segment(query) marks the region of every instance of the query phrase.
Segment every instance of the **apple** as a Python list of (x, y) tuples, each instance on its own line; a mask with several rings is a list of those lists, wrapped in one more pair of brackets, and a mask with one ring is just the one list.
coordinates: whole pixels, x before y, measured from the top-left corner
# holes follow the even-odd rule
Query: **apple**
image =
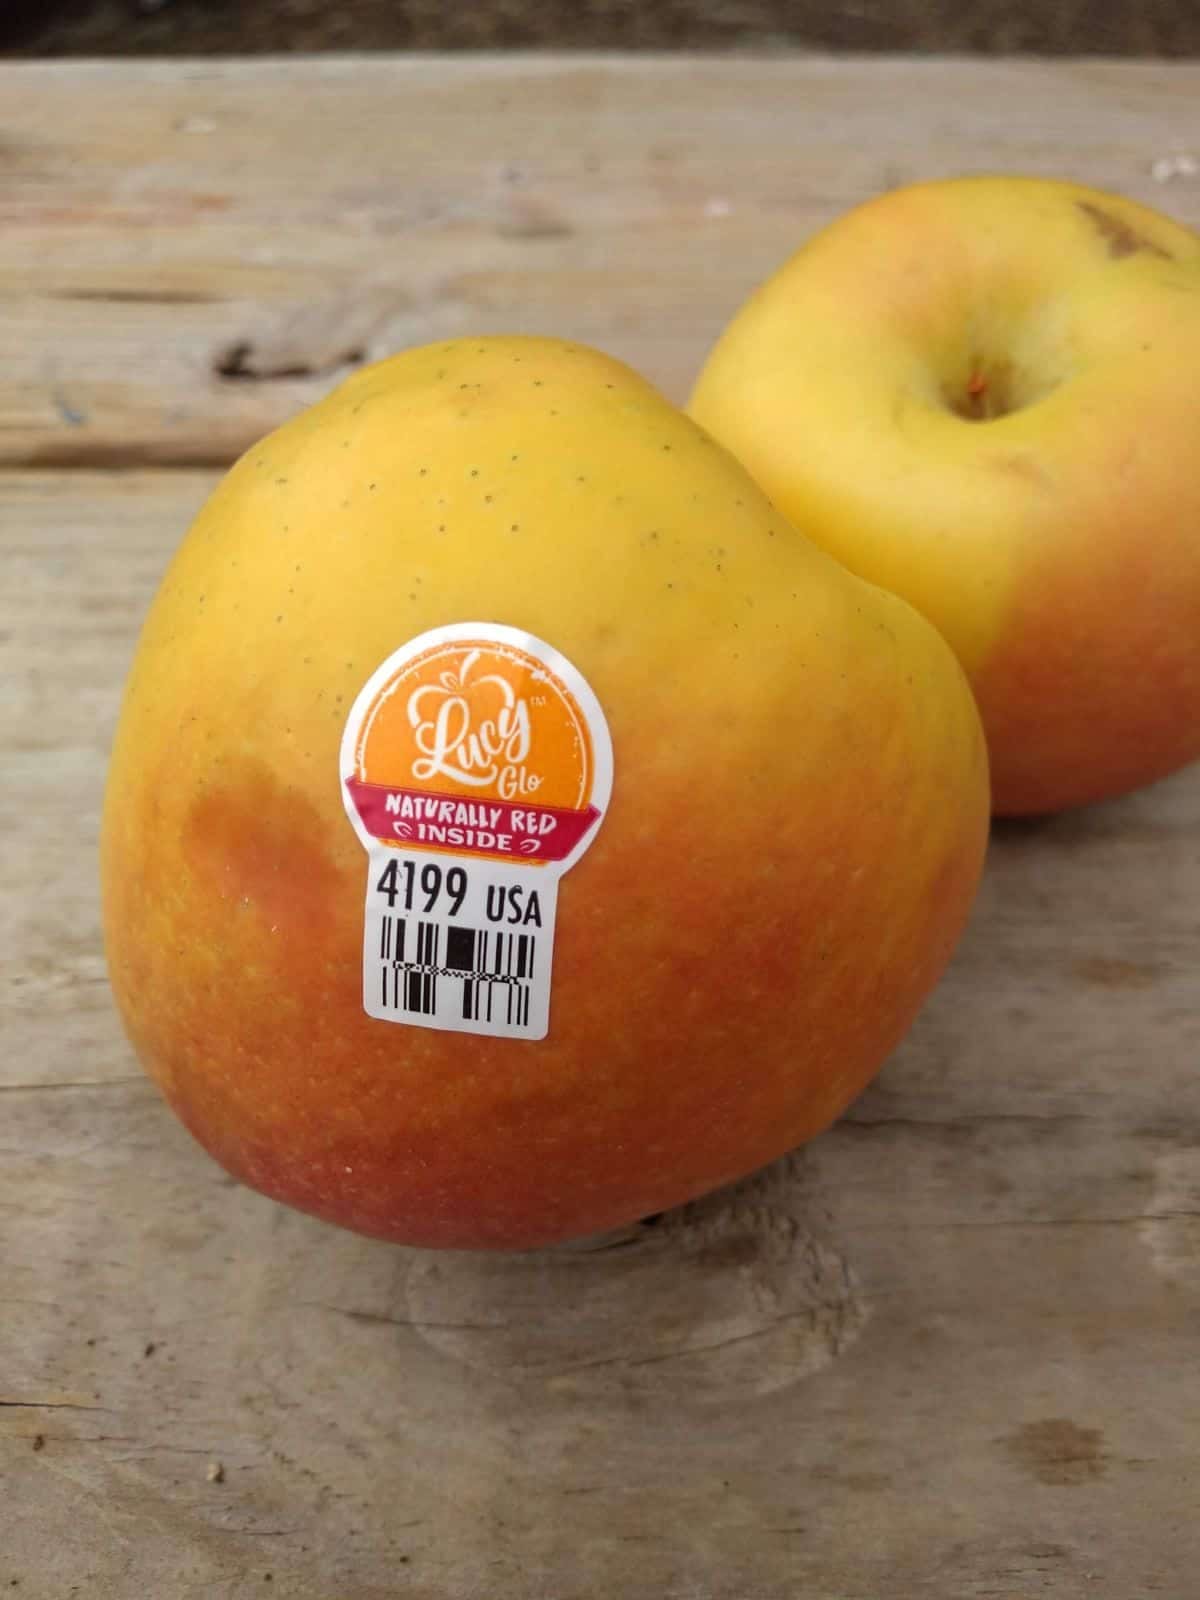
[(863, 1087), (904, 1033), (954, 948), (977, 886), (988, 824), (986, 749), (968, 684), (946, 643), (908, 604), (853, 577), (794, 531), (735, 461), (631, 370), (585, 347), (534, 338), (481, 338), (418, 348), (367, 369), (248, 452), (220, 484), (178, 550), (144, 624), (115, 736), (101, 833), (104, 916), (111, 985), (137, 1053), (187, 1127), (231, 1174), (281, 1201), (363, 1233), (434, 1247), (525, 1247), (593, 1232), (669, 1207), (754, 1169), (823, 1129)]
[(806, 243), (735, 315), (706, 361), (687, 409), (743, 461), (785, 516), (852, 570), (911, 600), (951, 642), (974, 687), (989, 743), (995, 809), (1002, 813), (1041, 813), (1101, 799), (1155, 780), (1200, 755), (1200, 474), (1193, 453), (1200, 435), (1200, 240), (1190, 230), (1132, 201), (1070, 183), (999, 177), (937, 181), (894, 190), (842, 216)]

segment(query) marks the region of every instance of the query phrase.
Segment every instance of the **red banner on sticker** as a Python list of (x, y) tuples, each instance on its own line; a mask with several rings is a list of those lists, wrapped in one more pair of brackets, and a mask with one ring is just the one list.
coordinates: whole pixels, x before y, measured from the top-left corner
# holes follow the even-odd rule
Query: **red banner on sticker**
[(594, 805), (578, 810), (494, 799), (476, 801), (444, 793), (379, 785), (352, 776), (345, 781), (365, 830), (379, 840), (425, 848), (438, 848), (503, 859), (554, 862), (567, 858), (602, 815)]

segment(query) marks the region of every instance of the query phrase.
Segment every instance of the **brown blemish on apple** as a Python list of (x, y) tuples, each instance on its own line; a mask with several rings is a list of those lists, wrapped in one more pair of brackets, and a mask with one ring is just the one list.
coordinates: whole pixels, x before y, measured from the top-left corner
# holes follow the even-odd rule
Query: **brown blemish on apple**
[(1110, 258), (1123, 259), (1136, 253), (1147, 253), (1166, 260), (1174, 259), (1168, 250), (1136, 231), (1128, 222), (1090, 201), (1077, 201), (1078, 209), (1083, 213), (1105, 242)]
[(1107, 1457), (1103, 1448), (1104, 1436), (1101, 1430), (1080, 1426), (1071, 1420), (1062, 1418), (1045, 1418), (1022, 1426), (1000, 1441), (1010, 1458), (1035, 1481), (1048, 1486), (1080, 1486), (1103, 1476), (1107, 1469)]

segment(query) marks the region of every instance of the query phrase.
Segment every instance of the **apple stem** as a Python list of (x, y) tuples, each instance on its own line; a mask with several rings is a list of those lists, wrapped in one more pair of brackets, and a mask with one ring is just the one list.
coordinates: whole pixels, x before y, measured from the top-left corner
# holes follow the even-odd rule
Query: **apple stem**
[(988, 377), (977, 369), (969, 376), (966, 388), (968, 415), (976, 419), (986, 418), (989, 414), (988, 397)]

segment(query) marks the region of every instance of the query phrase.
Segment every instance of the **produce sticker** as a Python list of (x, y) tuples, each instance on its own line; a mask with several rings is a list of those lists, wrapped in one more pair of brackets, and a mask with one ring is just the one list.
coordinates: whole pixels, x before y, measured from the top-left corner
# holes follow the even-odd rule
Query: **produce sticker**
[(368, 855), (363, 952), (363, 1005), (375, 1019), (439, 1029), (534, 1040), (548, 1033), (553, 945), (559, 880), (594, 839), (611, 795), (613, 762), (610, 735), (600, 703), (579, 671), (551, 646), (525, 632), (495, 623), (462, 623), (434, 628), (406, 642), (382, 663), (355, 698), (341, 744), (341, 785), (347, 813)]

